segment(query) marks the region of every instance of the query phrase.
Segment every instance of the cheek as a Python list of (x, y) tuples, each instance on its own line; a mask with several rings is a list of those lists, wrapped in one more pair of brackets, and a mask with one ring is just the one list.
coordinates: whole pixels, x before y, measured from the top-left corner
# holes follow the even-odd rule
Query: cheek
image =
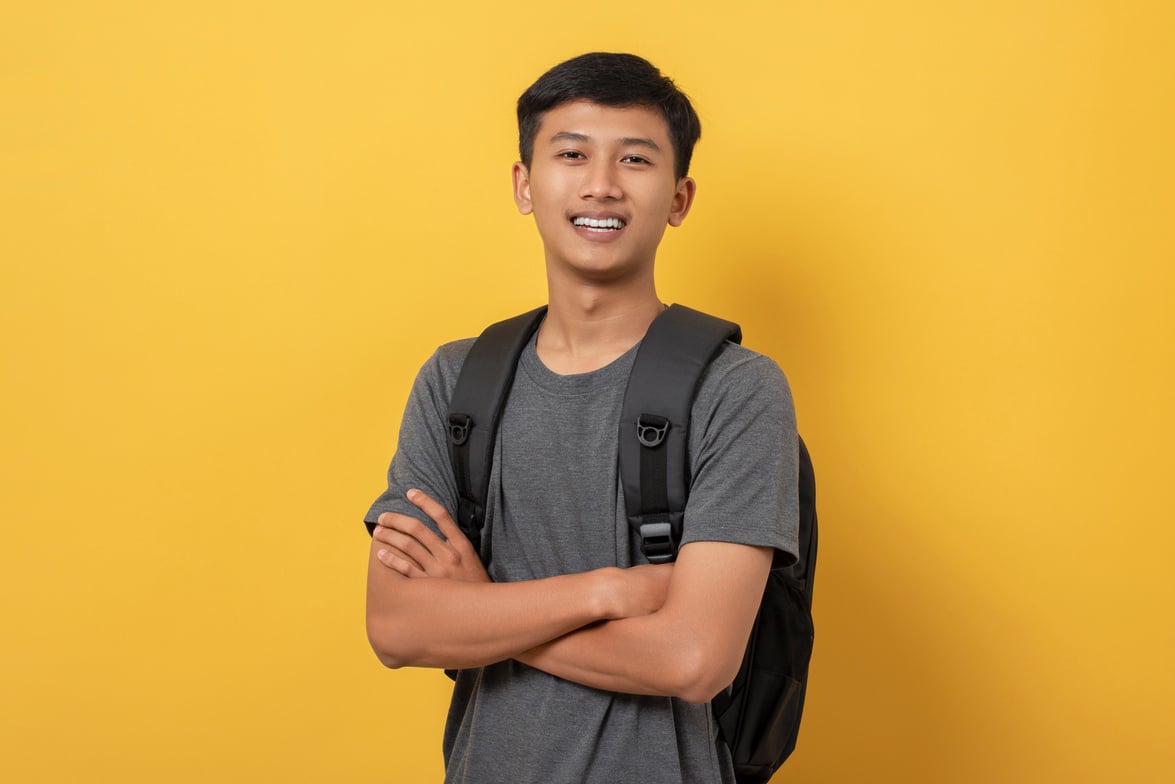
[(533, 215), (536, 226), (544, 236), (552, 236), (555, 230), (560, 229), (565, 221), (562, 211), (547, 207), (541, 208), (536, 205)]

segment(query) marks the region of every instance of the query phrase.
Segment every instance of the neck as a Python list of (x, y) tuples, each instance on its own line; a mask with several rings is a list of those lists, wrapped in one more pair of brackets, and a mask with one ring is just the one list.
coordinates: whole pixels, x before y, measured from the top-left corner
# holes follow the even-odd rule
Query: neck
[(554, 280), (549, 281), (549, 308), (547, 316), (537, 338), (536, 348), (540, 359), (554, 372), (564, 375), (589, 372), (605, 366), (615, 360), (643, 338), (650, 324), (664, 309), (650, 278), (647, 282), (621, 286), (614, 285), (582, 283), (572, 286), (558, 286)]

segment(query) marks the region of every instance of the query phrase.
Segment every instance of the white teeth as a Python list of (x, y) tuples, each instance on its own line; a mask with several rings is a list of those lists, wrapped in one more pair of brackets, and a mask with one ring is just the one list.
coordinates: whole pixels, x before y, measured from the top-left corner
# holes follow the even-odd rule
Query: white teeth
[(617, 218), (612, 217), (601, 219), (597, 219), (585, 217), (577, 217), (572, 220), (574, 226), (585, 227), (590, 229), (609, 230), (617, 230), (624, 227), (624, 222)]

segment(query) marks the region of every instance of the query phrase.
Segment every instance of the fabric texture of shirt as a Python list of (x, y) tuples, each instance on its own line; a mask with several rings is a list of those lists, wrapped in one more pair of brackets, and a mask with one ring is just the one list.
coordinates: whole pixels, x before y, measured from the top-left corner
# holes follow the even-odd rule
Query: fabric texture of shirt
[[(487, 667), (458, 673), (444, 736), (446, 782), (473, 784), (624, 784), (714, 784), (734, 781), (728, 750), (721, 741), (710, 707), (676, 699), (605, 692), (566, 681), (510, 659)], [(625, 567), (646, 562), (627, 523), (617, 461), (618, 424), (625, 388), (637, 346), (600, 370), (576, 375), (556, 375), (539, 360), (533, 339), (522, 355), (496, 440), (483, 540), (488, 572), (495, 582), (529, 580), (611, 566)], [(720, 541), (773, 548), (795, 558), (798, 521), (796, 430), (791, 395), (782, 372), (769, 358), (728, 342), (708, 369), (694, 401), (688, 444), (691, 484), (683, 525), (682, 547), (696, 541)], [(370, 531), (381, 512), (398, 512), (436, 526), (403, 497), (408, 488), (420, 488), (455, 512), (458, 497), (447, 445), (448, 404), (471, 339), (443, 345), (424, 366), (416, 380), (401, 424), (398, 448), (388, 472), (388, 487), (364, 518)]]

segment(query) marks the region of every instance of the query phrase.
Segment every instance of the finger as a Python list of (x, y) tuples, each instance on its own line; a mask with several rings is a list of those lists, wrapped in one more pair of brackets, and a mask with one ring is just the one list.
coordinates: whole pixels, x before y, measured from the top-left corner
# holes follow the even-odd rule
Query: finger
[(400, 533), (414, 539), (429, 552), (434, 552), (442, 548), (444, 544), (442, 537), (426, 524), (414, 517), (400, 514), (390, 515), (386, 523), (382, 522), (377, 527), (377, 532), (381, 529)]
[(426, 576), (423, 570), (412, 560), (402, 553), (390, 548), (381, 548), (377, 553), (377, 558), (380, 563), (408, 578)]
[(385, 521), (382, 515), (377, 526), (398, 531), (417, 539), (427, 546), (430, 539), (441, 540), (439, 535), (416, 517), (403, 514), (390, 514)]
[[(455, 545), (462, 543), (469, 544), (468, 539), (455, 522), (445, 507), (422, 491), (417, 489), (408, 490), (407, 497), (409, 501), (419, 508), (435, 522), (447, 541)], [(468, 549), (472, 549), (470, 544)]]
[[(412, 560), (425, 571), (427, 571), (427, 565), (435, 560), (433, 553), (415, 537), (400, 530), (380, 526), (373, 534), (373, 538), (382, 543), (390, 546)], [(433, 536), (439, 548), (441, 541)]]

